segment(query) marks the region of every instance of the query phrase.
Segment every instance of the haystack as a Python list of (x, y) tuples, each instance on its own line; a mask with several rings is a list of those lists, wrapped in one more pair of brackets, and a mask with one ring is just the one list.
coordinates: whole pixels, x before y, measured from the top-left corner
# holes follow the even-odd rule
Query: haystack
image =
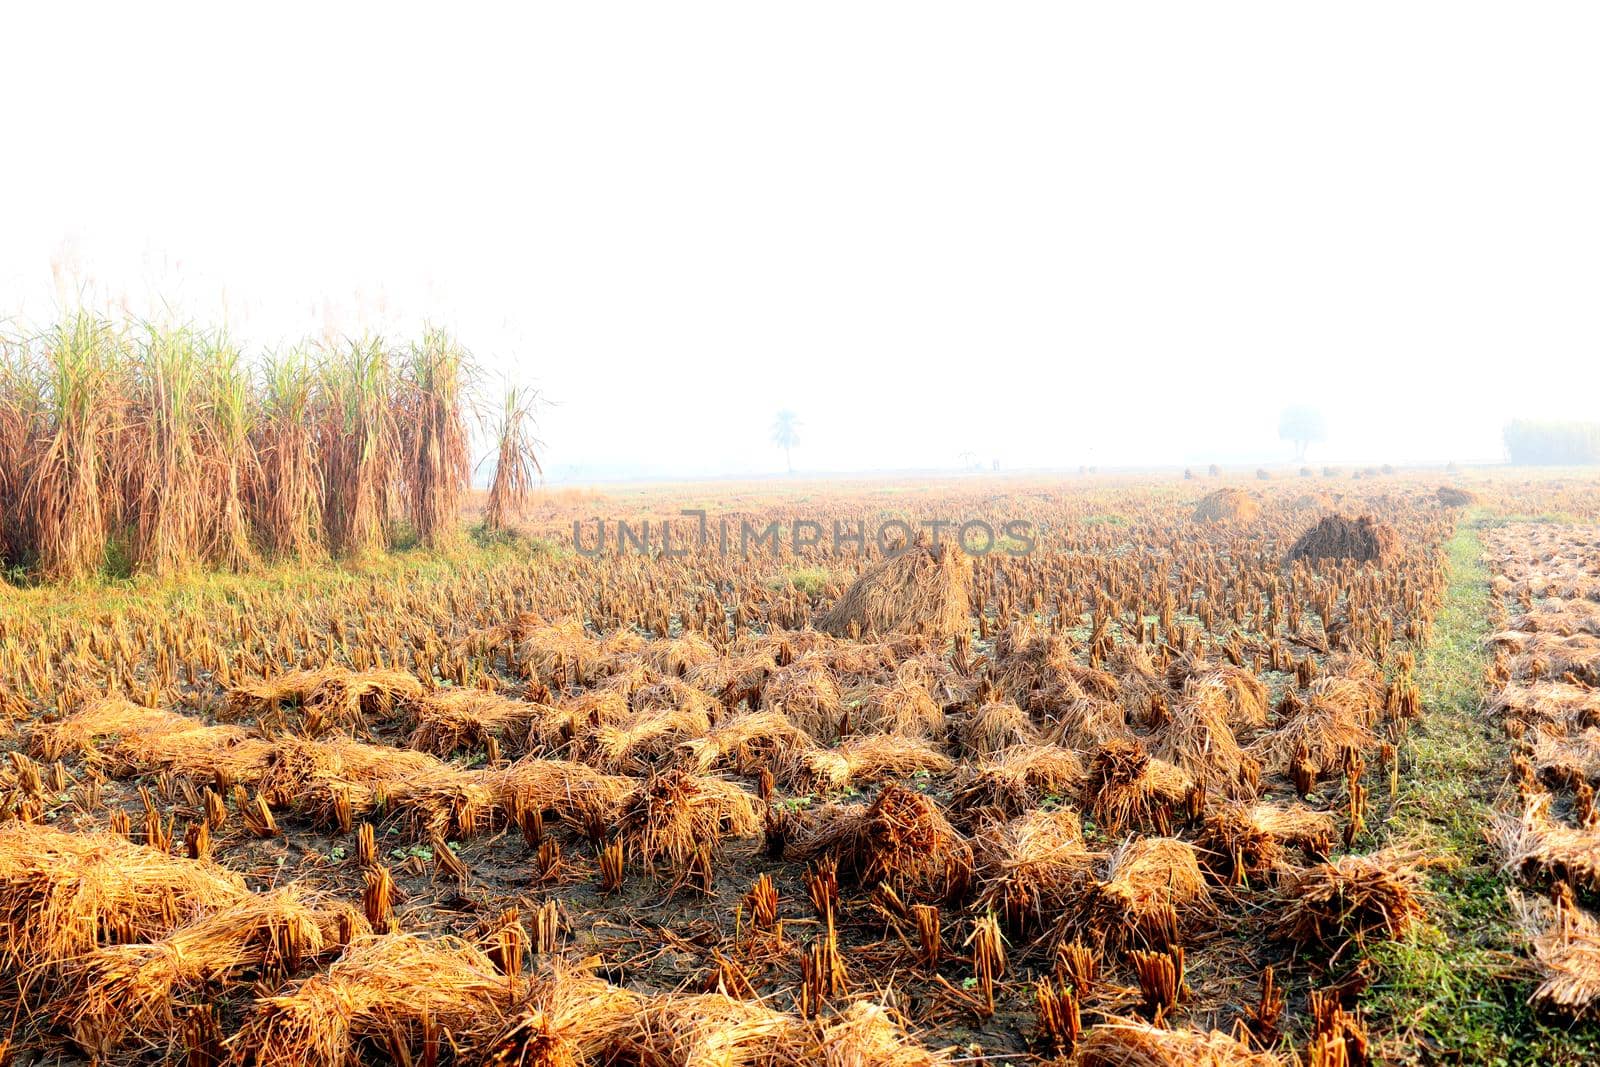
[(970, 882), (973, 858), (971, 845), (955, 830), (931, 798), (893, 783), (885, 785), (871, 805), (835, 806), (821, 812), (816, 828), (785, 850), (785, 859), (804, 860), (825, 854), (834, 856), (840, 868), (868, 888), (887, 883), (907, 901), (938, 903), (963, 892)]
[(970, 593), (973, 561), (955, 544), (945, 543), (935, 546), (917, 543), (865, 569), (829, 609), (821, 614), (815, 623), (820, 630), (841, 637), (881, 634), (925, 635), (941, 642), (968, 631), (971, 624)]
[(1390, 565), (1400, 556), (1402, 539), (1394, 527), (1368, 516), (1352, 519), (1336, 514), (1326, 516), (1297, 540), (1285, 557), (1285, 565), (1298, 561), (1343, 560)]
[(1236, 488), (1224, 488), (1207, 495), (1198, 504), (1193, 514), (1193, 521), (1205, 523), (1248, 523), (1260, 515), (1260, 504), (1249, 494)]
[(1458, 487), (1450, 486), (1442, 486), (1437, 490), (1436, 497), (1441, 505), (1447, 507), (1464, 507), (1476, 504), (1479, 500), (1478, 494)]

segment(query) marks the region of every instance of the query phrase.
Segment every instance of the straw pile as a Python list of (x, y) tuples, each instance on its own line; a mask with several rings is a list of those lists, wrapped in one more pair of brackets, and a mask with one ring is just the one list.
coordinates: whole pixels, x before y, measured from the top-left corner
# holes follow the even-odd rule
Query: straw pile
[(1084, 787), (1084, 809), (1111, 834), (1119, 833), (1125, 828), (1146, 826), (1169, 827), (1175, 811), (1187, 804), (1195, 789), (1194, 780), (1186, 771), (1162, 760), (1153, 759), (1141, 742), (1112, 740), (1101, 746), (1092, 759)]
[(62, 722), (35, 726), (31, 739), (31, 750), (41, 758), (54, 760), (68, 754), (80, 754), (93, 761), (106, 761), (111, 774), (119, 776), (166, 770), (206, 779), (220, 777), (229, 782), (251, 783), (263, 775), (273, 744), (237, 726), (210, 726), (194, 718), (164, 710), (140, 706), (116, 696), (90, 701)]
[(841, 638), (873, 634), (924, 635), (942, 641), (969, 631), (972, 561), (960, 548), (948, 543), (932, 546), (918, 543), (867, 568), (816, 621), (818, 629)]
[(1078, 930), (1099, 933), (1110, 947), (1137, 945), (1161, 949), (1175, 941), (1182, 926), (1208, 918), (1215, 910), (1193, 846), (1174, 838), (1141, 837), (1125, 841), (1110, 856), (1104, 876), (1083, 898), (1074, 921)]
[(1260, 506), (1254, 498), (1244, 491), (1233, 488), (1224, 488), (1207, 495), (1198, 504), (1192, 516), (1194, 522), (1211, 523), (1246, 523), (1255, 520), (1260, 514)]
[(603, 980), (593, 973), (596, 958), (570, 965), (558, 958), (544, 957), (544, 966), (534, 978), (527, 998), (518, 1005), (519, 1014), (489, 1043), (484, 1062), (491, 1067), (565, 1067), (601, 1061), (622, 1045), (640, 1010), (641, 995)]
[(0, 826), (0, 944), (4, 945), (4, 970), (15, 973), (86, 956), (100, 943), (155, 940), (203, 913), (248, 899), (249, 893), (239, 876), (205, 864), (167, 855), (113, 833), (91, 832), (67, 833), (41, 825), (13, 822)]
[(1326, 516), (1297, 540), (1285, 557), (1286, 565), (1298, 561), (1347, 560), (1388, 565), (1396, 561), (1401, 553), (1401, 539), (1394, 527), (1368, 516), (1352, 519), (1335, 514)]
[(763, 770), (775, 770), (782, 764), (815, 748), (817, 743), (810, 734), (796, 726), (786, 715), (777, 711), (756, 711), (737, 716), (718, 725), (704, 737), (687, 741), (681, 747), (688, 765), (701, 773), (717, 768), (729, 769), (739, 774), (756, 774)]
[(401, 702), (416, 700), (424, 694), (422, 684), (411, 674), (389, 670), (351, 671), (338, 667), (293, 671), (256, 682), (236, 686), (227, 694), (230, 713), (259, 715), (292, 706), (301, 708), (306, 730), (313, 734), (332, 728), (359, 729), (372, 720), (390, 720)]
[(547, 705), (514, 700), (497, 693), (476, 689), (464, 689), (431, 694), (416, 702), (414, 710), (414, 729), (407, 743), (410, 748), (443, 757), (456, 753), (485, 747), (491, 737), (517, 751), (526, 749), (531, 725), (552, 715), (554, 710)]
[(1375, 934), (1391, 939), (1400, 937), (1426, 918), (1424, 878), (1409, 856), (1390, 850), (1368, 855), (1348, 855), (1331, 862), (1319, 864), (1285, 880), (1282, 889), (1283, 907), (1274, 921), (1273, 936), (1303, 945), (1339, 946), (1349, 939)]
[(951, 825), (932, 799), (892, 783), (884, 786), (870, 806), (853, 805), (832, 807), (821, 812), (819, 825), (787, 849), (784, 858), (803, 860), (826, 854), (834, 856), (841, 870), (849, 873), (862, 885), (872, 887), (885, 882), (905, 899), (928, 903), (939, 902), (964, 891), (970, 879), (973, 859), (972, 847)]
[(957, 810), (968, 810), (985, 806), (996, 808), (1005, 816), (1015, 816), (1036, 807), (1048, 796), (1072, 796), (1080, 792), (1087, 778), (1082, 761), (1072, 750), (1055, 745), (1027, 745), (1007, 749), (976, 763), (962, 762), (953, 788), (952, 805)]
[(1079, 815), (1068, 808), (1051, 811), (1035, 810), (1009, 822), (987, 826), (975, 837), (974, 848), (980, 885), (975, 908), (1000, 914), (1011, 928), (1019, 931), (1046, 915), (1058, 913), (1071, 900), (1076, 898), (1090, 871), (1094, 858), (1084, 845)]
[(826, 741), (838, 735), (845, 710), (842, 694), (830, 668), (819, 659), (797, 661), (773, 673), (762, 688), (761, 710), (782, 713), (794, 725), (799, 727), (816, 740)]
[(1589, 912), (1563, 900), (1552, 903), (1519, 895), (1514, 897), (1520, 926), (1541, 973), (1541, 982), (1529, 998), (1529, 1002), (1572, 1019), (1593, 1018), (1600, 1009), (1600, 922)]
[(1079, 1047), (1079, 1067), (1283, 1067), (1283, 1060), (1269, 1052), (1259, 1052), (1220, 1031), (1202, 1032), (1188, 1029), (1172, 1030), (1131, 1019), (1115, 1018), (1087, 1030)]
[(618, 829), (648, 870), (655, 871), (663, 860), (672, 870), (681, 870), (700, 847), (714, 844), (727, 835), (744, 836), (756, 833), (762, 825), (753, 797), (732, 783), (675, 769), (650, 776), (622, 800)]
[(359, 1062), (358, 1049), (363, 1041), (375, 1041), (393, 1059), (411, 1063), (424, 1057), (424, 1047), (454, 1045), (465, 1050), (483, 1044), (503, 1028), (503, 1008), (524, 990), (527, 981), (504, 977), (481, 951), (455, 937), (423, 938), (409, 933), (359, 936), (326, 971), (301, 981), (287, 994), (263, 998), (232, 1040), (230, 1062), (241, 1067), (249, 1062), (296, 1067), (345, 1067)]
[(250, 895), (232, 904), (223, 906), (153, 942), (103, 946), (73, 963), (72, 995), (62, 999), (61, 1019), (82, 1049), (103, 1056), (132, 1038), (151, 1039), (175, 1030), (174, 998), (197, 993), (246, 973), (294, 973), (301, 965), (339, 947), (354, 934), (367, 931), (365, 919), (350, 904), (324, 899), (293, 886), (269, 893)]
[(904, 778), (919, 772), (944, 774), (956, 766), (953, 760), (924, 740), (892, 734), (862, 734), (849, 737), (834, 748), (810, 750), (801, 754), (778, 774), (781, 781), (794, 787), (833, 790), (849, 785), (869, 784), (889, 778)]

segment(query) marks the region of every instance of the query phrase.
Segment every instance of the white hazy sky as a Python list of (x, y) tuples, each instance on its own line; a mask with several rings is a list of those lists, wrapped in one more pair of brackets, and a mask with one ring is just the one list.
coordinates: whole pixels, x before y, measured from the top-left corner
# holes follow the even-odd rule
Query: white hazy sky
[(579, 480), (617, 473), (741, 473), (782, 468), (767, 429), (781, 406), (803, 416), (796, 465), (813, 470), (953, 466), (965, 451), (1015, 467), (1286, 460), (1276, 412), (1293, 399), (1322, 405), (1332, 433), (1313, 461), (1495, 460), (1501, 422), (1513, 414), (1600, 418), (1600, 7), (1592, 3), (1101, 4), (738, 3), (466, 5), (15, 4), (7, 7), (0, 85), (7, 150), (0, 164), (0, 305), (26, 322), (47, 321), (61, 299), (51, 263), (92, 299), (230, 324), (235, 335), (263, 347), (330, 330), (405, 335), (425, 320), (452, 327), (492, 371), (536, 384), (558, 403), (541, 418), (551, 474)]

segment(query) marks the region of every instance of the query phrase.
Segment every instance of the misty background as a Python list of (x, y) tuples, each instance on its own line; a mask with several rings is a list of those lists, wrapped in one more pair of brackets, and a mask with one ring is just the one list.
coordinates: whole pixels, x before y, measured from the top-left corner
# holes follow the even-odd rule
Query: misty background
[(253, 349), (342, 334), (416, 337), (425, 321), (451, 328), (484, 365), (490, 401), (502, 377), (541, 388), (545, 470), (553, 481), (783, 472), (786, 460), (770, 431), (780, 409), (799, 415), (796, 471), (1293, 462), (1296, 447), (1277, 433), (1285, 405), (1314, 404), (1328, 424), (1308, 463), (1495, 462), (1508, 418), (1596, 419), (1600, 402), (1600, 142), (1594, 137), (1600, 9), (1584, 4), (1115, 5), (807, 4), (570, 5), (475, 13), (416, 6), (281, 4), (247, 13), (209, 5), (67, 5), (12, 9), (0, 78), (11, 150), (0, 172), (0, 308), (14, 331), (47, 323), (65, 302), (220, 324)]

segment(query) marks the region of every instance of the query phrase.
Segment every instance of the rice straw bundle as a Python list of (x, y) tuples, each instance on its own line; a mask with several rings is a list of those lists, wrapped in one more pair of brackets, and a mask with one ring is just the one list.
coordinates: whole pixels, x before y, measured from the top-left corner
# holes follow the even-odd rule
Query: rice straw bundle
[(228, 707), (233, 714), (261, 714), (293, 705), (301, 708), (306, 731), (313, 734), (332, 728), (361, 729), (373, 720), (386, 721), (394, 717), (398, 706), (423, 697), (423, 686), (413, 675), (393, 670), (354, 671), (332, 666), (319, 669), (298, 670), (234, 687), (228, 693)]
[(705, 737), (687, 741), (683, 746), (688, 766), (702, 773), (719, 767), (740, 774), (753, 774), (765, 769), (776, 771), (781, 764), (816, 748), (817, 744), (811, 735), (794, 724), (783, 713), (774, 711), (755, 711), (734, 717), (713, 728)]
[(593, 671), (601, 657), (600, 645), (584, 631), (582, 624), (573, 620), (536, 627), (528, 631), (517, 646), (516, 659), (525, 675), (536, 679), (552, 691), (588, 684), (593, 680)]
[(658, 673), (669, 678), (685, 678), (693, 669), (717, 660), (720, 654), (715, 646), (702, 634), (689, 630), (676, 638), (664, 638), (646, 643), (642, 653), (646, 662)]
[(1111, 834), (1130, 827), (1153, 826), (1159, 829), (1170, 827), (1174, 812), (1187, 804), (1195, 789), (1195, 782), (1186, 771), (1162, 760), (1154, 759), (1139, 741), (1108, 741), (1094, 754), (1084, 786), (1084, 809)]
[(103, 946), (72, 964), (71, 994), (62, 998), (58, 1012), (82, 1049), (102, 1056), (132, 1038), (151, 1039), (176, 1029), (173, 999), (249, 971), (294, 973), (302, 964), (341, 946), (341, 938), (366, 931), (365, 919), (350, 905), (323, 899), (292, 886), (269, 893), (252, 894), (203, 916), (153, 942)]
[(791, 786), (830, 790), (888, 779), (908, 777), (919, 772), (946, 773), (954, 767), (954, 761), (925, 741), (893, 734), (865, 734), (848, 737), (833, 748), (807, 750), (781, 768), (778, 778)]
[(800, 1022), (793, 1016), (753, 1002), (715, 993), (658, 995), (644, 1002), (630, 1030), (619, 1041), (617, 1061), (659, 1067), (753, 1067), (782, 1061), (779, 1054), (796, 1040)]
[(1503, 816), (1496, 825), (1495, 836), (1502, 850), (1504, 870), (1519, 872), (1528, 879), (1547, 878), (1557, 881), (1565, 881), (1592, 891), (1600, 890), (1600, 831), (1574, 828), (1555, 821), (1549, 813), (1553, 798), (1549, 793), (1535, 793), (1524, 797), (1524, 808), (1520, 817)]
[(1113, 1018), (1086, 1031), (1079, 1046), (1078, 1063), (1083, 1067), (1283, 1067), (1283, 1060), (1269, 1052), (1259, 1052), (1220, 1031), (1203, 1032), (1190, 1029), (1171, 1030), (1132, 1019)]
[(137, 705), (117, 696), (90, 701), (62, 722), (35, 726), (30, 745), (33, 753), (51, 761), (72, 752), (110, 761), (112, 773), (120, 775), (167, 770), (196, 777), (221, 775), (231, 782), (254, 783), (264, 772), (273, 744), (237, 726), (213, 726), (177, 713)]
[(291, 807), (321, 825), (347, 822), (344, 813), (360, 819), (380, 810), (402, 812), (412, 820), (415, 830), (425, 835), (470, 836), (486, 828), (492, 816), (492, 795), (482, 772), (463, 771), (428, 754), (363, 743), (347, 737), (337, 736), (322, 741), (290, 737), (280, 738), (258, 787), (271, 805)]
[(1141, 837), (1127, 840), (1110, 855), (1103, 877), (1082, 900), (1077, 916), (1065, 916), (1079, 931), (1088, 930), (1101, 934), (1110, 948), (1138, 945), (1161, 950), (1173, 942), (1182, 927), (1210, 918), (1215, 909), (1193, 846), (1173, 838)]
[(1592, 1018), (1600, 1007), (1600, 923), (1593, 914), (1566, 901), (1552, 903), (1515, 894), (1514, 898), (1520, 927), (1541, 972), (1541, 981), (1528, 1001), (1573, 1019)]
[(229, 1040), (231, 1063), (241, 1066), (249, 1062), (297, 1067), (343, 1067), (357, 1063), (359, 1043), (369, 1040), (389, 1043), (390, 1056), (410, 1062), (421, 1054), (416, 1042), (445, 1039), (464, 1051), (481, 1045), (502, 1029), (505, 1007), (526, 991), (528, 981), (503, 977), (482, 952), (456, 937), (423, 938), (412, 934), (385, 934), (358, 937), (326, 971), (301, 981), (287, 994), (262, 998), (239, 1032)]
[(1400, 937), (1426, 917), (1423, 877), (1408, 855), (1392, 850), (1366, 855), (1348, 855), (1331, 862), (1319, 864), (1285, 881), (1282, 891), (1284, 905), (1274, 921), (1273, 936), (1305, 945), (1337, 946), (1350, 939), (1375, 934), (1391, 939)]
[(518, 1005), (519, 1013), (489, 1044), (485, 1062), (490, 1067), (576, 1067), (581, 1064), (602, 1062), (623, 1044), (633, 1027), (642, 1003), (640, 995), (599, 978), (592, 972), (599, 959), (592, 958), (573, 964), (548, 956), (540, 973), (534, 977), (528, 997)]
[(884, 786), (871, 805), (831, 806), (820, 813), (818, 826), (784, 851), (785, 859), (806, 859), (829, 854), (863, 886), (889, 885), (901, 898), (920, 903), (938, 902), (964, 892), (972, 871), (972, 850), (931, 799), (892, 782)]
[(1042, 917), (1058, 912), (1078, 893), (1090, 872), (1094, 857), (1085, 847), (1079, 815), (1068, 808), (1051, 811), (1035, 810), (1006, 823), (988, 825), (975, 836), (974, 850), (980, 887), (975, 908), (1001, 915), (1011, 929), (1020, 931)]
[(617, 827), (649, 871), (654, 871), (663, 859), (671, 869), (681, 871), (700, 846), (717, 843), (726, 835), (745, 836), (756, 833), (762, 825), (753, 797), (732, 783), (675, 769), (650, 776), (622, 800)]
[(921, 738), (933, 738), (944, 729), (946, 722), (944, 711), (932, 696), (926, 682), (909, 676), (898, 676), (894, 682), (887, 684), (871, 684), (850, 694), (851, 703), (860, 703), (858, 728), (867, 731)]
[(818, 741), (826, 741), (837, 736), (845, 709), (840, 689), (829, 668), (823, 662), (801, 660), (775, 671), (766, 681), (761, 693), (761, 710), (782, 713), (793, 724)]
[(973, 569), (972, 558), (951, 543), (932, 545), (917, 542), (867, 568), (816, 621), (817, 629), (840, 638), (875, 634), (922, 635), (943, 642), (969, 630), (971, 614), (970, 599)]
[(529, 757), (488, 775), (486, 779), (498, 807), (509, 813), (517, 812), (551, 814), (580, 827), (584, 818), (596, 818), (603, 826), (614, 826), (620, 814), (623, 798), (639, 784), (635, 779), (603, 773), (585, 764), (568, 760), (543, 759)]
[(952, 1062), (949, 1052), (926, 1049), (909, 1037), (902, 1023), (885, 1007), (871, 1001), (855, 1001), (819, 1029), (819, 1034), (789, 1057), (789, 1061), (797, 1066), (816, 1064), (825, 1067), (947, 1067)]
[(1010, 747), (976, 763), (961, 763), (952, 794), (952, 807), (958, 811), (992, 806), (1007, 816), (1014, 816), (1036, 807), (1047, 798), (1078, 795), (1084, 785), (1086, 774), (1082, 761), (1073, 750), (1050, 744)]
[(641, 710), (623, 723), (599, 726), (582, 744), (587, 759), (601, 769), (613, 773), (643, 773), (685, 741), (706, 736), (712, 721), (705, 707), (690, 707), (681, 709)]
[(957, 731), (962, 748), (968, 753), (980, 756), (989, 755), (1014, 746), (1038, 743), (1038, 732), (1028, 714), (1015, 704), (1008, 701), (989, 702), (975, 710), (962, 722)]
[(102, 942), (158, 939), (205, 911), (238, 903), (250, 896), (241, 878), (211, 865), (175, 858), (110, 832), (67, 833), (42, 825), (12, 822), (0, 826), (0, 943), (6, 972), (18, 973), (84, 956)]
[(1219, 685), (1195, 686), (1192, 681), (1185, 689), (1182, 699), (1171, 709), (1170, 720), (1158, 729), (1150, 746), (1151, 755), (1184, 770), (1195, 780), (1204, 784), (1208, 794), (1241, 799), (1253, 799), (1258, 791), (1260, 766), (1241, 750), (1229, 724), (1231, 701), (1225, 688)]
[(493, 738), (517, 751), (526, 749), (528, 735), (534, 723), (548, 719), (555, 712), (549, 705), (515, 700), (496, 693), (478, 689), (461, 689), (431, 694), (416, 701), (413, 714), (415, 726), (407, 744), (411, 749), (443, 756), (483, 747)]

